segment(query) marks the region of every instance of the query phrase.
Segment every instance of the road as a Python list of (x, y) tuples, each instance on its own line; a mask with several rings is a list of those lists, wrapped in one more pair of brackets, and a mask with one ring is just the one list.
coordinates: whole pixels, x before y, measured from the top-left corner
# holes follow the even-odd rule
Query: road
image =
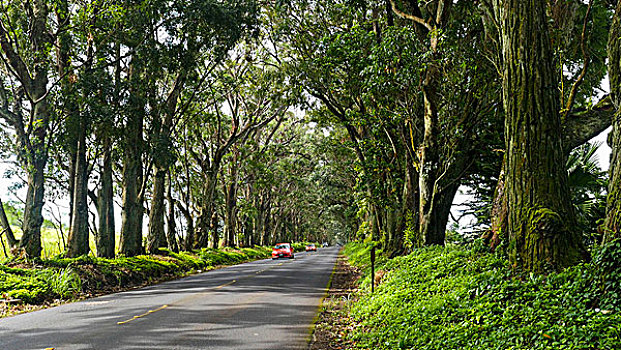
[(149, 287), (105, 296), (26, 314), (0, 319), (0, 350), (27, 349), (39, 350), (53, 348), (58, 350), (147, 349), (306, 349), (308, 342), (312, 323), (326, 289), (338, 252), (338, 248), (330, 247), (307, 253), (296, 253), (294, 260), (262, 260), (220, 269)]

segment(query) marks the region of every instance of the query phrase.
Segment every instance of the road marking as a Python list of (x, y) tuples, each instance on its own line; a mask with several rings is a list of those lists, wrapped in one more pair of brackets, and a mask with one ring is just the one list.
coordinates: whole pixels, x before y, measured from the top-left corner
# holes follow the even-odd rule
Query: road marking
[(232, 280), (232, 281), (216, 287), (213, 289), (220, 289), (227, 286), (231, 285), (237, 282), (236, 280)]
[[(135, 316), (127, 320), (123, 321), (117, 322), (117, 325), (121, 325), (132, 321), (136, 319), (144, 317), (155, 312), (160, 311), (168, 307), (170, 305), (165, 305), (153, 310), (149, 310), (149, 311), (143, 314)], [(237, 280), (233, 280), (229, 282), (213, 288), (210, 288), (216, 290), (233, 284), (237, 282)]]
[(118, 325), (121, 325), (132, 321), (136, 319), (141, 318), (150, 314), (164, 309), (168, 307), (168, 305), (164, 305), (154, 310), (149, 310), (149, 311), (143, 314), (132, 317), (132, 318), (125, 321), (117, 322)]

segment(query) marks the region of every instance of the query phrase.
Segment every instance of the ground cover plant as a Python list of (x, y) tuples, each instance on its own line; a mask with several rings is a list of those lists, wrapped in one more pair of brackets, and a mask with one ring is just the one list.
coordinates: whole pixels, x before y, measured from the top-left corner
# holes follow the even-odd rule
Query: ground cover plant
[(592, 262), (579, 264), (559, 272), (540, 275), (512, 270), (504, 256), (490, 253), (483, 245), (435, 247), (417, 249), (409, 255), (380, 262), (374, 279), (379, 283), (374, 294), (369, 293), (371, 277), (368, 267), (368, 247), (363, 244), (349, 244), (345, 251), (353, 264), (367, 268), (357, 300), (348, 307), (356, 325), (349, 336), (359, 348), (389, 349), (621, 349), (621, 303), (619, 299), (621, 288), (621, 243), (617, 241), (595, 250)]

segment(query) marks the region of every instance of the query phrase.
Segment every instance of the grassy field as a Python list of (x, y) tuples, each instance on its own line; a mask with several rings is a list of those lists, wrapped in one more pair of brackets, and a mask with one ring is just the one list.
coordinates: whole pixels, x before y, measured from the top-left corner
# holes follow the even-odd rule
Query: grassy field
[[(50, 258), (58, 255), (65, 251), (65, 243), (67, 238), (68, 230), (64, 227), (62, 234), (60, 230), (50, 225), (43, 225), (41, 233), (42, 237), (42, 258)], [(0, 259), (6, 258), (9, 251), (9, 246), (5, 236), (1, 236)], [(22, 233), (20, 227), (11, 227), (17, 239), (21, 238)], [(91, 235), (89, 244), (92, 252), (95, 252), (95, 244), (94, 239)], [(117, 242), (116, 246), (118, 247), (119, 238), (117, 235), (116, 242)]]

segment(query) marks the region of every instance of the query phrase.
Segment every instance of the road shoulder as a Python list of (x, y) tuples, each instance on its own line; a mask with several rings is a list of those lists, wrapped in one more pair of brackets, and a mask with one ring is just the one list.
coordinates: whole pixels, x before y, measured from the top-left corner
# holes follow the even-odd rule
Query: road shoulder
[(308, 350), (327, 350), (346, 349), (353, 344), (344, 340), (344, 336), (351, 323), (351, 321), (347, 313), (347, 303), (353, 299), (357, 290), (357, 283), (361, 275), (361, 271), (347, 262), (347, 258), (341, 253), (338, 258), (327, 295), (323, 301), (320, 313), (314, 328)]

